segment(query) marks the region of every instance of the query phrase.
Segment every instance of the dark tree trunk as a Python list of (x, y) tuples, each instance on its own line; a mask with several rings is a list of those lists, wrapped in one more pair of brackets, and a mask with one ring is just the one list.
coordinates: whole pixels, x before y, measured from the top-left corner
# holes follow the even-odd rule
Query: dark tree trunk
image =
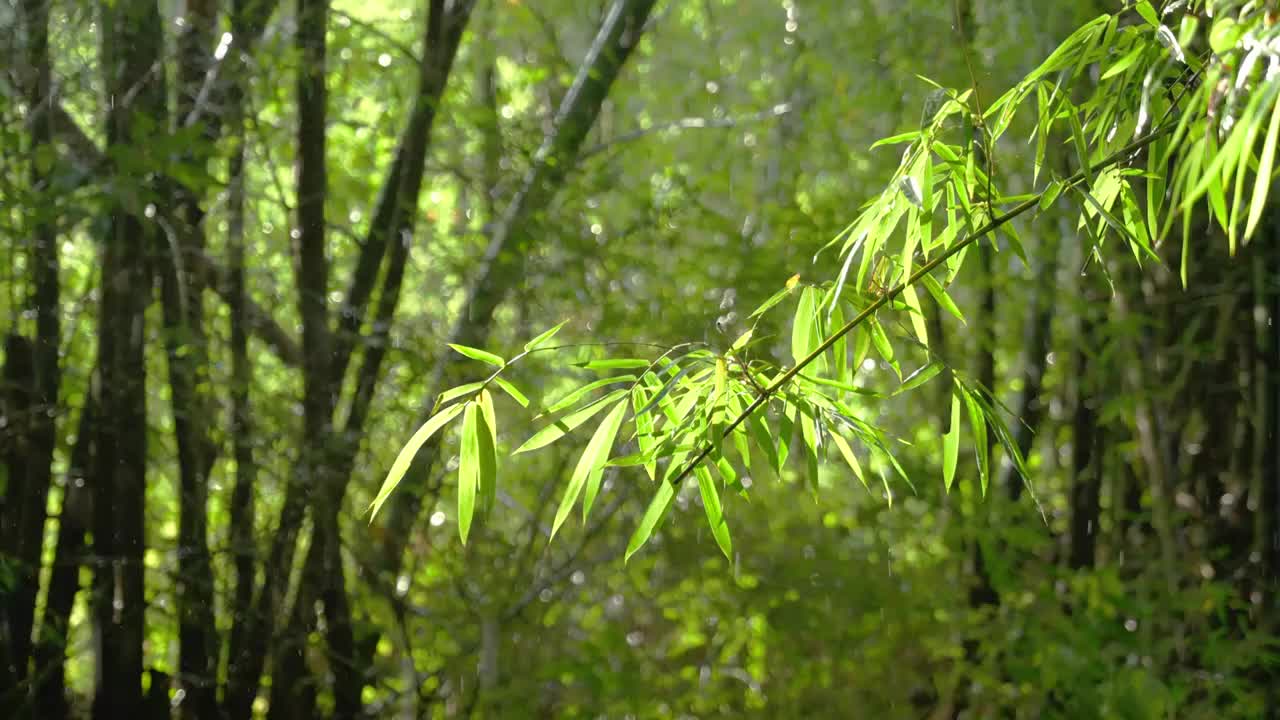
[[(30, 697), (29, 675), (40, 564), (58, 416), (60, 323), (58, 237), (51, 221), (57, 196), (51, 193), (44, 163), (31, 161), (31, 188), (42, 204), (34, 214), (29, 244), (32, 290), (27, 302), (36, 322), (34, 342), (14, 335), (5, 352), (14, 369), (23, 368), (25, 385), (11, 387), (18, 429), (14, 457), (9, 463), (9, 480), (6, 492), (4, 540), (0, 550), (14, 558), (16, 573), (3, 609), (0, 643), (8, 650), (0, 653), (0, 694), (9, 699), (11, 689), (18, 691), (12, 701)], [(26, 38), (26, 61), (34, 79), (27, 97), (32, 109), (30, 154), (35, 158), (51, 149), (53, 138), (52, 114), (47, 110), (52, 93), (52, 72), (48, 41), (49, 9), (45, 0), (23, 0), (19, 8)], [(26, 712), (30, 700), (22, 700), (16, 707)]]
[(71, 613), (80, 585), (79, 575), (84, 553), (86, 531), (90, 522), (90, 494), (85, 480), (93, 464), (93, 448), (96, 410), (90, 389), (79, 418), (77, 434), (64, 484), (64, 492), (43, 617), (35, 651), (36, 665), (35, 705), (46, 719), (57, 720), (68, 716), (65, 666)]
[[(173, 193), (177, 222), (156, 239), (166, 345), (179, 474), (178, 585), (177, 601), (179, 654), (177, 683), (185, 695), (180, 707), (184, 718), (210, 720), (216, 716), (217, 648), (213, 610), (213, 582), (207, 536), (208, 512), (208, 475), (216, 453), (209, 427), (212, 404), (208, 395), (208, 364), (204, 322), (203, 283), (192, 259), (204, 253), (203, 211), (194, 192), (178, 186)], [(198, 0), (187, 4), (184, 27), (178, 38), (177, 98), (176, 115), (179, 126), (196, 112), (213, 55), (212, 37), (216, 21), (216, 5), (210, 0)], [(206, 163), (210, 147), (198, 145), (179, 160), (195, 167)], [(205, 143), (213, 142), (206, 125)]]
[[(257, 480), (257, 467), (253, 451), (250, 395), (252, 368), (248, 346), (249, 319), (246, 307), (247, 293), (245, 282), (245, 134), (243, 101), (244, 67), (237, 53), (229, 70), (227, 101), (227, 133), (232, 144), (228, 165), (227, 234), (229, 335), (231, 359), (231, 408), (230, 429), (236, 471), (228, 511), (235, 580), (230, 606), (232, 625), (226, 647), (226, 673), (229, 683), (224, 701), (239, 697), (235, 692), (244, 667), (250, 662), (244, 656), (250, 644), (249, 631), (254, 627), (253, 610), (254, 589), (257, 584), (257, 556), (254, 529), (256, 514), (254, 492)], [(231, 23), (233, 37), (247, 33), (244, 2), (233, 4)], [(225, 702), (223, 711), (230, 716), (230, 702)]]
[[(109, 210), (102, 246), (98, 349), (99, 407), (109, 422), (97, 423), (92, 483), (94, 495), (93, 530), (95, 564), (94, 595), (98, 665), (93, 710), (95, 720), (136, 717), (143, 713), (142, 681), (145, 596), (143, 564), (147, 445), (145, 315), (151, 288), (147, 259), (154, 242), (154, 226), (117, 201)], [(99, 3), (105, 90), (110, 98), (106, 137), (110, 146), (118, 148), (135, 142), (136, 118), (149, 115), (151, 128), (162, 128), (165, 97), (162, 60), (162, 20), (154, 0), (117, 0)], [(113, 170), (114, 181), (124, 184), (145, 182)]]

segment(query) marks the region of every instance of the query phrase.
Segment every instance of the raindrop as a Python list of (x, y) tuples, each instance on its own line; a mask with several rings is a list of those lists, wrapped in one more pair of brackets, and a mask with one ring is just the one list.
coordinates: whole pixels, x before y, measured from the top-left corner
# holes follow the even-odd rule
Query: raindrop
[(446, 515), (441, 511), (436, 511), (431, 515), (430, 520), (431, 526), (436, 527), (443, 525), (446, 520)]
[(154, 218), (156, 211), (156, 206), (150, 203), (145, 206), (144, 213), (145, 217), (149, 219)]
[(1134, 618), (1130, 618), (1125, 621), (1124, 625), (1125, 629), (1129, 632), (1135, 632), (1138, 626), (1138, 622)]
[(397, 579), (395, 589), (397, 596), (402, 597), (406, 595), (409, 588), (410, 581), (407, 575), (401, 574)]
[(384, 68), (389, 67), (392, 61), (391, 56), (387, 53), (383, 53), (379, 55), (377, 62), (380, 66)]
[(585, 581), (585, 573), (580, 570), (576, 570), (571, 576), (571, 582), (575, 585), (582, 585)]

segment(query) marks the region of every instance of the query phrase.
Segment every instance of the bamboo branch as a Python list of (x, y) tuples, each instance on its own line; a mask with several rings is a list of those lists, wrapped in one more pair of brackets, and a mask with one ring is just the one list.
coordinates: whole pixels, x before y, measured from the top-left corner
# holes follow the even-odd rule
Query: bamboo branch
[[(820, 357), (843, 337), (863, 323), (880, 309), (965, 248), (1039, 205), (1047, 190), (1031, 197), (967, 235), (944, 252), (922, 266), (907, 279), (880, 295), (862, 311), (826, 339), (816, 348), (775, 380), (726, 426), (721, 435), (720, 442), (729, 438), (733, 431), (745, 421), (806, 367)], [(1168, 123), (1127, 145), (1093, 166), (1092, 170), (1096, 172), (1120, 163), (1174, 129), (1175, 123)], [(671, 482), (676, 487), (694, 471), (697, 466), (716, 450), (717, 444), (706, 444)], [(1063, 191), (1073, 188), (1086, 179), (1082, 170), (1076, 173), (1063, 182)]]

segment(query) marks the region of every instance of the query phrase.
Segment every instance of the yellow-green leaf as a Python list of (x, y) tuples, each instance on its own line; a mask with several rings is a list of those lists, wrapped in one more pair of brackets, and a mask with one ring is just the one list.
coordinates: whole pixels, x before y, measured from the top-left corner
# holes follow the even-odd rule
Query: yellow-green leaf
[(445, 408), (428, 419), (414, 434), (398, 454), (376, 497), (370, 506), (371, 520), (378, 512), (390, 494), (400, 482), (417, 453), (432, 435), (463, 411), (463, 405), (459, 404)]
[(630, 539), (624, 557), (624, 563), (628, 561), (649, 539), (664, 517), (675, 494), (674, 487), (668, 482), (663, 480), (640, 522)]
[(490, 364), (500, 368), (505, 366), (505, 360), (501, 357), (495, 354), (479, 349), (458, 344), (449, 343), (448, 346), (457, 352), (469, 358)]
[(474, 515), (481, 463), (476, 402), (467, 402), (464, 412), (458, 475), (458, 490), (457, 503), (458, 525), (461, 542), (466, 544)]

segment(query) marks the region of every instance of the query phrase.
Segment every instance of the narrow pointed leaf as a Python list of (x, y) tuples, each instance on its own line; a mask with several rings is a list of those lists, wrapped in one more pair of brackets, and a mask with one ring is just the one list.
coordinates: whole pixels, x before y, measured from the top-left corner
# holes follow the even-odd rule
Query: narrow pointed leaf
[(566, 416), (543, 428), (537, 432), (512, 453), (517, 454), (540, 448), (552, 443), (573, 430), (606, 408), (614, 401), (626, 394), (627, 390), (616, 390), (588, 406)]
[(660, 484), (657, 491), (640, 522), (630, 539), (624, 557), (624, 563), (628, 561), (650, 538), (663, 519), (675, 494), (674, 487), (668, 482), (664, 480)]
[(526, 353), (540, 347), (554, 336), (569, 320), (565, 320), (537, 336), (525, 344), (523, 349)]
[(390, 494), (400, 482), (417, 453), (432, 435), (463, 411), (463, 405), (459, 404), (445, 408), (431, 417), (416, 431), (397, 456), (370, 508), (371, 520), (378, 512)]
[(461, 450), (459, 462), (457, 508), (459, 534), (462, 544), (466, 544), (474, 515), (481, 462), (476, 403), (468, 402), (465, 406), (461, 443)]
[(499, 376), (494, 379), (495, 383), (514, 400), (523, 407), (527, 408), (530, 403), (529, 399), (512, 383)]
[(952, 397), (950, 417), (950, 426), (944, 437), (944, 456), (943, 460), (944, 480), (944, 487), (948, 492), (951, 488), (954, 480), (958, 457), (959, 447), (959, 437), (961, 421), (961, 400), (958, 393), (953, 393)]
[[(616, 404), (603, 423), (599, 425), (579, 459), (556, 513), (551, 530), (552, 540), (572, 510), (573, 506), (586, 487), (592, 475), (600, 476), (627, 405), (625, 400)], [(589, 509), (590, 502), (594, 500), (594, 493), (589, 493), (589, 498), (584, 504), (584, 520)]]
[(732, 543), (728, 527), (723, 515), (723, 510), (716, 486), (709, 470), (704, 466), (699, 466), (695, 471), (704, 508), (711, 531), (720, 549), (728, 559), (732, 559)]
[(469, 358), (490, 364), (500, 368), (505, 366), (505, 360), (501, 357), (495, 354), (479, 349), (462, 345), (450, 343), (449, 347), (461, 354)]

